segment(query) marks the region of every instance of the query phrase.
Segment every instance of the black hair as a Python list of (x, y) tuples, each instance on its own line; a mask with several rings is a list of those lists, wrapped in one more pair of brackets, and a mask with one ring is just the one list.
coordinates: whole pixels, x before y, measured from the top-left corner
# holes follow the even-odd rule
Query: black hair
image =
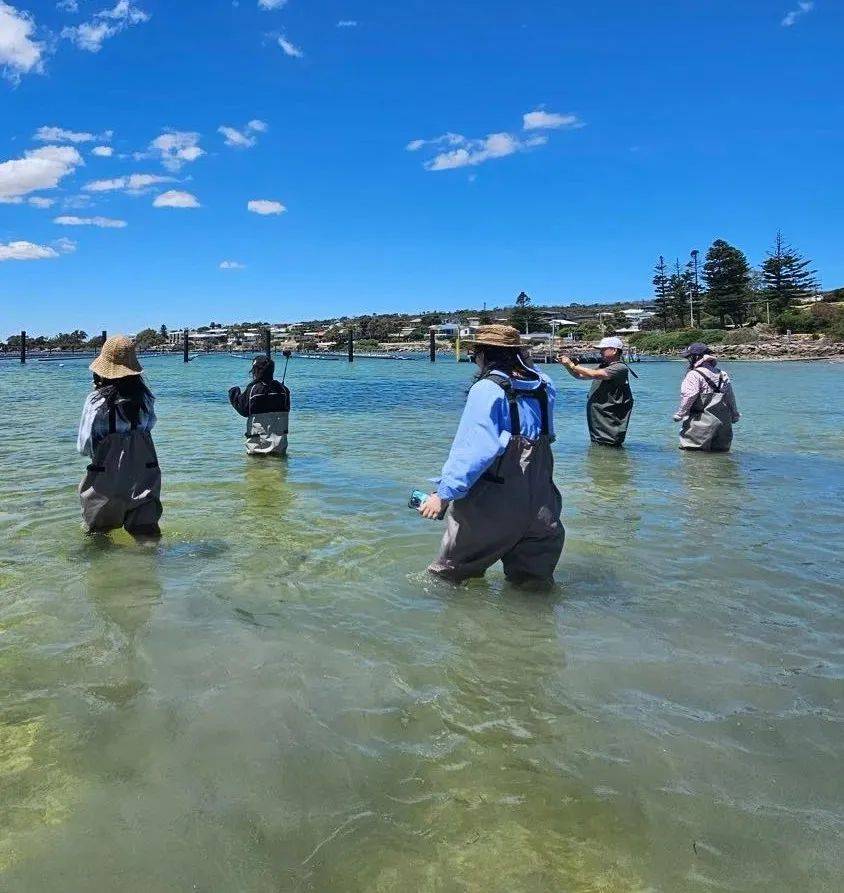
[(536, 376), (530, 368), (520, 347), (504, 347), (479, 344), (473, 349), (476, 354), (481, 354), (482, 361), (474, 381), (478, 381), (486, 377), (491, 372), (499, 372), (509, 376), (525, 378), (531, 375)]
[(107, 409), (118, 408), (130, 423), (139, 423), (141, 410), (147, 413), (152, 409), (153, 396), (140, 374), (113, 379), (104, 378), (94, 373), (93, 378), (95, 388), (103, 399)]
[(254, 381), (263, 381), (270, 384), (273, 380), (275, 371), (275, 364), (273, 359), (262, 355), (255, 358), (252, 365), (252, 373)]

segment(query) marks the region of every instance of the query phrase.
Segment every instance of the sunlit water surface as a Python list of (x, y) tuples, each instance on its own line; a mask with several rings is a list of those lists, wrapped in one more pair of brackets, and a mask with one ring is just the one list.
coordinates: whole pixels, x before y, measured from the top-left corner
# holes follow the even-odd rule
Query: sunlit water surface
[(249, 364), (231, 357), (201, 357), (186, 367), (174, 357), (146, 361), (160, 416), (155, 436), (164, 476), (164, 539), (158, 547), (136, 546), (127, 535), (85, 539), (75, 489), (85, 463), (74, 452), (78, 414), (88, 388), (87, 362), (0, 364), (0, 887), (12, 891), (162, 891), (840, 891), (844, 886), (840, 855), (842, 823), (842, 553), (844, 365), (733, 364), (743, 416), (733, 454), (712, 456), (679, 453), (671, 417), (682, 367), (675, 363), (642, 364), (627, 450), (618, 452), (589, 448), (584, 425), (585, 385), (553, 371), (560, 387), (556, 470), (568, 534), (556, 593), (541, 596), (515, 592), (496, 568), (485, 581), (454, 590), (425, 576), (442, 529), (405, 509), (408, 492), (438, 471), (454, 432), (471, 369), (451, 362), (292, 362), (288, 379), (294, 395), (289, 462), (248, 459), (243, 452), (243, 421), (227, 407), (226, 388), (244, 379)]

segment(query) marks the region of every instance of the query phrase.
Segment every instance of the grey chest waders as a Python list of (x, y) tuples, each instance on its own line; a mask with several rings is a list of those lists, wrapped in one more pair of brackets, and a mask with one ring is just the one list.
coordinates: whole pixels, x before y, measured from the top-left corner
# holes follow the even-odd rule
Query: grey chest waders
[(149, 432), (139, 430), (135, 421), (128, 432), (118, 432), (116, 426), (116, 407), (109, 409), (109, 433), (97, 446), (79, 490), (84, 525), (88, 532), (106, 531), (123, 527), (130, 532), (147, 530), (158, 523), (162, 513), (160, 498), (161, 476), (155, 449)]
[[(489, 375), (505, 392), (509, 403), (511, 436), (507, 448), (463, 498), (452, 502), (446, 515), (446, 528), (439, 557), (429, 568), (432, 573), (454, 582), (481, 576), (498, 560), (502, 561), (507, 579), (514, 583), (538, 582), (549, 585), (563, 548), (565, 533), (561, 518), (561, 496), (553, 482), (553, 463), (547, 390), (544, 383), (535, 391), (517, 392), (508, 379)], [(542, 418), (542, 433), (535, 441), (522, 436), (518, 404), (527, 398), (539, 401)]]
[(265, 412), (248, 416), (245, 438), (247, 453), (251, 455), (285, 455), (288, 447), (289, 412)]
[(587, 402), (587, 423), (591, 441), (601, 445), (618, 447), (622, 446), (625, 440), (634, 403), (633, 395), (628, 380), (628, 371), (625, 366), (625, 374), (623, 378), (594, 381)]
[(692, 370), (699, 375), (713, 388), (713, 392), (698, 395), (688, 417), (683, 422), (680, 433), (679, 442), (680, 449), (704, 451), (729, 451), (733, 437), (732, 422), (732, 411), (724, 393), (724, 378), (721, 372), (716, 380), (698, 370)]

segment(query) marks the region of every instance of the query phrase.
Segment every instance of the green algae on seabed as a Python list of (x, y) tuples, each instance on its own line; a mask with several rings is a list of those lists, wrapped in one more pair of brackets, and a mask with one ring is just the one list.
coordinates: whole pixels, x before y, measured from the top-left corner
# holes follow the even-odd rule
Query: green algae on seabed
[(732, 370), (743, 416), (728, 456), (686, 456), (676, 449), (677, 364), (642, 364), (627, 449), (622, 453), (588, 448), (582, 386), (551, 369), (561, 389), (555, 455), (568, 535), (556, 593), (541, 597), (512, 591), (497, 568), (485, 580), (454, 591), (424, 574), (442, 531), (405, 509), (408, 491), (436, 473), (450, 443), (471, 370), (448, 363), (292, 363), (291, 455), (287, 463), (255, 462), (243, 456), (243, 422), (227, 407), (226, 390), (244, 372), (227, 358), (203, 357), (186, 367), (167, 357), (147, 363), (160, 417), (155, 437), (164, 474), (164, 539), (159, 546), (137, 546), (127, 535), (82, 538), (75, 488), (85, 463), (74, 455), (75, 425), (88, 384), (85, 364), (0, 364), (0, 766), (0, 888), (22, 893), (171, 893), (175, 890), (300, 891), (603, 891), (831, 893), (844, 887), (837, 849), (842, 829), (841, 552), (844, 409), (807, 398), (840, 390), (841, 366), (744, 364)]

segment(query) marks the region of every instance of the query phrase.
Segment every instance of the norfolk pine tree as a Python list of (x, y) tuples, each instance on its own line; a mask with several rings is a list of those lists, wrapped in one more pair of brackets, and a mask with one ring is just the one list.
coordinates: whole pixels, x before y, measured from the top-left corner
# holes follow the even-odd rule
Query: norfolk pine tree
[(802, 257), (799, 252), (783, 241), (782, 233), (778, 230), (774, 247), (762, 264), (762, 282), (761, 297), (769, 303), (772, 310), (777, 313), (781, 313), (800, 301), (813, 295), (818, 291), (819, 286), (815, 270), (809, 269), (811, 261)]
[(670, 295), (669, 280), (664, 258), (661, 254), (657, 263), (654, 269), (655, 274), (652, 280), (654, 288), (654, 303), (658, 318), (662, 321), (663, 328), (667, 330), (670, 326), (669, 319), (671, 311), (670, 308)]
[(705, 310), (710, 314), (719, 318), (721, 327), (725, 327), (727, 315), (735, 325), (740, 325), (746, 316), (748, 303), (751, 293), (751, 270), (743, 251), (718, 238), (709, 248), (703, 267), (703, 278), (707, 288), (704, 300)]

